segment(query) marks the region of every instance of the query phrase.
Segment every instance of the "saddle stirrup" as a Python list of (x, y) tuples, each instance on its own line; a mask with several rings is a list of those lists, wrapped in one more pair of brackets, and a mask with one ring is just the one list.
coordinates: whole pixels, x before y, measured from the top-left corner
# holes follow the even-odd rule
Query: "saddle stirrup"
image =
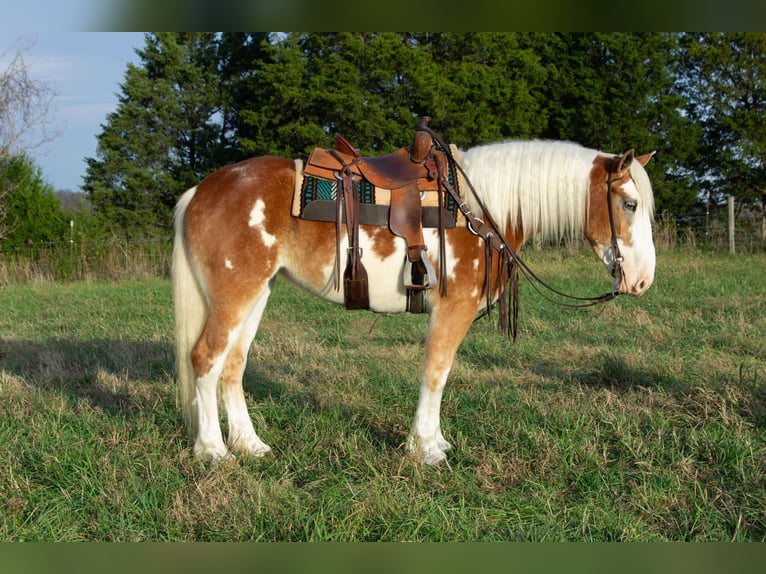
[(435, 287), (438, 283), (437, 275), (431, 263), (424, 250), (421, 250), (419, 259), (412, 261), (409, 252), (405, 259), (403, 278), (405, 288), (409, 290), (427, 290)]

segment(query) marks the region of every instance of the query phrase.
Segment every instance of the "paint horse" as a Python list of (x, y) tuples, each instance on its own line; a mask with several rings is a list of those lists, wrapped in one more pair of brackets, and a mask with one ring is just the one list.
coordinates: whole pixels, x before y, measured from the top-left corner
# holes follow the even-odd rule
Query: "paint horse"
[[(194, 455), (217, 462), (238, 453), (259, 457), (272, 450), (258, 436), (249, 417), (242, 384), (246, 358), (278, 274), (315, 295), (342, 305), (343, 293), (332, 286), (337, 264), (343, 267), (347, 261), (336, 261), (336, 224), (291, 217), (292, 190), (300, 173), (295, 160), (276, 157), (257, 157), (220, 169), (183, 194), (176, 207), (172, 277), (175, 307), (176, 351), (181, 411), (195, 438)], [(553, 238), (584, 235), (613, 278), (614, 291), (638, 296), (652, 284), (655, 268), (655, 252), (652, 239), (653, 201), (652, 188), (644, 167), (653, 154), (635, 156), (632, 150), (616, 157), (566, 142), (510, 141), (480, 146), (462, 152), (462, 166), (473, 188), (464, 202), (478, 217), (491, 216), (508, 245), (516, 252), (527, 238), (537, 235)], [(440, 415), (441, 397), (460, 343), (487, 298), (486, 289), (499, 289), (498, 268), (489, 269), (484, 240), (463, 226), (444, 230), (443, 273), (447, 289), (428, 289), (424, 306), (430, 315), (419, 396), (407, 449), (426, 465), (444, 461), (451, 446), (442, 434)], [(369, 309), (377, 313), (393, 313), (406, 311), (407, 297), (402, 281), (406, 244), (384, 227), (359, 225), (359, 242), (369, 279)], [(439, 231), (432, 229), (423, 232), (431, 264), (438, 269)], [(219, 423), (218, 389), (229, 421), (226, 442)], [(497, 290), (488, 299), (499, 297)]]

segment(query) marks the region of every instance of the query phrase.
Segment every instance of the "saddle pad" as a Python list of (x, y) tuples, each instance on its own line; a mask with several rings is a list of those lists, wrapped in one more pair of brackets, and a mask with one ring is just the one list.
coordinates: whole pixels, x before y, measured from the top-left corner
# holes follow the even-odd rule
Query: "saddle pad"
[[(324, 221), (336, 221), (336, 200), (338, 187), (340, 182), (336, 179), (331, 180), (305, 174), (303, 160), (295, 159), (296, 178), (291, 212), (293, 216), (311, 220)], [(359, 219), (361, 224), (387, 226), (391, 194), (391, 190), (372, 185), (369, 181), (360, 178), (355, 182), (360, 201)], [(466, 226), (465, 218), (452, 197), (447, 192), (432, 191), (421, 191), (421, 203), (423, 210), (422, 227), (438, 228), (438, 193), (444, 193), (444, 223), (447, 228)], [(462, 177), (450, 167), (448, 179), (462, 198)], [(451, 146), (452, 155), (459, 161), (459, 153), (456, 147)]]

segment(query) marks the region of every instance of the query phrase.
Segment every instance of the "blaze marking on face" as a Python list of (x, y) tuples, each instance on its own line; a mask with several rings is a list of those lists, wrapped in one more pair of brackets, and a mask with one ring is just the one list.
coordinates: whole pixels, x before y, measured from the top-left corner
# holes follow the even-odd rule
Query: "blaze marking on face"
[(225, 261), (225, 267), (230, 270), (233, 270), (234, 268), (234, 267), (230, 259), (226, 258)]
[(259, 198), (255, 203), (250, 213), (250, 218), (248, 224), (251, 228), (255, 228), (260, 231), (262, 240), (267, 247), (272, 247), (276, 242), (276, 237), (266, 231), (263, 224), (265, 220), (265, 204), (263, 200)]

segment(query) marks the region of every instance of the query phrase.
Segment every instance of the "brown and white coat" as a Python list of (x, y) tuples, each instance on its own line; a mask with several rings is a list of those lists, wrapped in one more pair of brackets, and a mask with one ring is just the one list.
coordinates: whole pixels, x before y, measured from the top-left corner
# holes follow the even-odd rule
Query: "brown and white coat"
[[(256, 434), (248, 413), (241, 381), (249, 351), (276, 277), (280, 274), (320, 298), (343, 304), (343, 294), (333, 286), (336, 261), (335, 224), (310, 221), (291, 216), (292, 193), (297, 175), (293, 159), (257, 157), (221, 169), (181, 196), (176, 209), (174, 252), (172, 273), (175, 305), (177, 368), (182, 412), (195, 435), (195, 455), (216, 460), (231, 456), (230, 451), (259, 456), (271, 450)], [(563, 142), (513, 141), (481, 146), (462, 152), (462, 165), (483, 203), (504, 231), (506, 241), (517, 251), (526, 239), (536, 235), (557, 237), (584, 235), (609, 271), (615, 265), (607, 202), (607, 176), (615, 156)], [(425, 303), (430, 314), (420, 392), (408, 448), (428, 465), (444, 460), (451, 445), (443, 437), (440, 421), (441, 397), (458, 348), (479, 309), (486, 303), (484, 242), (463, 227), (446, 230), (446, 296), (437, 289), (428, 290)], [(653, 154), (634, 157), (632, 151), (622, 155), (622, 171), (612, 177), (612, 209), (623, 272), (614, 288), (633, 295), (642, 294), (654, 281), (655, 255), (652, 234), (653, 201), (651, 186), (643, 167)], [(360, 241), (369, 281), (370, 310), (381, 313), (405, 312), (408, 297), (402, 282), (405, 244), (385, 227), (360, 226)], [(217, 393), (219, 384), (228, 422), (226, 442), (219, 424)], [(429, 255), (439, 253), (438, 232), (424, 230)], [(467, 202), (479, 210), (469, 193)]]

